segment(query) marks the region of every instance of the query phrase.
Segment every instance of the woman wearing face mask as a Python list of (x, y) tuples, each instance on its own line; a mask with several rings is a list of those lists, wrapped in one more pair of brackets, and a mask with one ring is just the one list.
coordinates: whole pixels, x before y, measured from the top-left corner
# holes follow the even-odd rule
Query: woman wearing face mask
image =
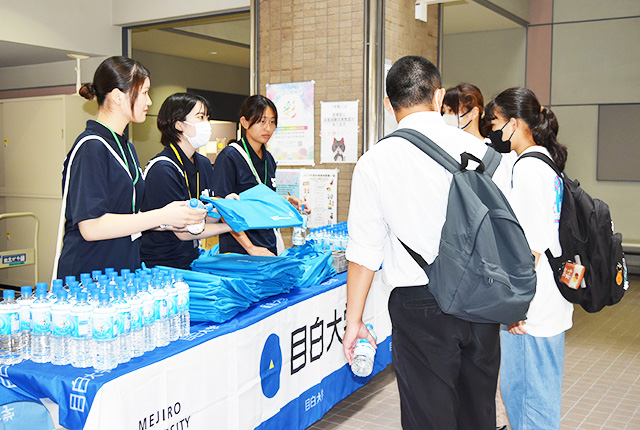
[[(146, 186), (142, 206), (142, 210), (149, 210), (164, 206), (167, 202), (197, 198), (201, 195), (213, 196), (213, 171), (211, 163), (208, 158), (195, 151), (205, 145), (210, 139), (212, 131), (209, 121), (209, 103), (202, 97), (186, 93), (178, 93), (170, 96), (165, 100), (158, 113), (157, 124), (161, 134), (161, 143), (166, 147), (149, 162), (144, 172)], [(230, 231), (228, 226), (209, 217), (202, 233), (194, 235), (187, 231), (151, 231), (143, 233), (141, 251), (141, 259), (149, 267), (161, 265), (185, 269), (189, 269), (191, 262), (199, 256), (199, 240)]]
[(443, 102), (442, 111), (443, 117), (446, 123), (450, 125), (461, 129), (471, 134), (481, 140), (485, 141), (485, 137), (480, 130), (480, 124), (483, 114), (484, 99), (478, 87), (468, 83), (462, 83), (457, 86), (447, 89)]
[[(228, 145), (217, 157), (213, 169), (213, 187), (217, 194), (224, 195), (231, 193), (240, 193), (258, 184), (262, 183), (275, 191), (276, 187), (276, 163), (273, 157), (265, 147), (275, 130), (277, 123), (277, 112), (275, 104), (267, 98), (261, 95), (253, 95), (245, 100), (241, 108), (240, 116), (240, 123), (244, 131), (244, 135), (240, 142)], [(237, 233), (233, 231), (227, 234), (220, 235), (219, 244), (220, 254), (229, 252), (253, 255), (273, 256), (277, 254), (277, 243), (275, 231), (271, 228)], [(298, 209), (303, 201), (295, 197), (289, 195), (286, 199)], [(307, 207), (307, 213), (311, 210)]]
[(567, 149), (557, 141), (558, 123), (554, 113), (540, 104), (532, 91), (521, 87), (514, 87), (504, 91), (486, 106), (486, 114), (491, 123), (490, 138), (495, 148), (503, 152), (514, 150), (520, 157), (513, 167), (512, 186), (508, 199), (524, 231), (536, 261), (537, 287), (525, 320), (503, 328), (501, 335), (501, 389), (512, 429), (558, 429), (560, 425), (560, 411), (564, 353), (564, 334), (572, 325), (573, 305), (566, 301), (557, 288), (551, 268), (545, 254), (547, 248), (556, 256), (561, 252), (558, 233), (563, 188), (561, 178), (544, 162), (533, 157), (520, 158), (524, 153), (539, 152), (551, 157), (560, 170), (564, 170), (567, 157)]
[(110, 57), (101, 63), (94, 74), (93, 83), (84, 85), (79, 91), (80, 95), (90, 100), (96, 97), (99, 107), (98, 119), (88, 121), (86, 129), (76, 140), (63, 165), (63, 194), (58, 245), (54, 267), (54, 276), (76, 275), (107, 267), (135, 270), (140, 267), (140, 232), (167, 224), (181, 228), (202, 221), (206, 211), (186, 208), (183, 201), (169, 203), (156, 210), (141, 212), (144, 183), (135, 149), (122, 134), (130, 122), (143, 122), (151, 102), (148, 93), (150, 85), (149, 71), (141, 64), (127, 57)]

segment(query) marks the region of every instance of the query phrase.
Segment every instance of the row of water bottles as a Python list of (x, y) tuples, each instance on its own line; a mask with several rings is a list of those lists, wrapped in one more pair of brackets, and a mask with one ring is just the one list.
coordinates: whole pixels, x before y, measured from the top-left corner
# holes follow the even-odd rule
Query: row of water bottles
[(314, 240), (316, 244), (325, 250), (335, 251), (346, 250), (349, 238), (347, 226), (347, 221), (334, 224), (310, 229), (307, 235), (307, 240)]
[(46, 283), (37, 283), (34, 297), (31, 286), (21, 287), (21, 297), (16, 300), (14, 290), (5, 290), (0, 305), (0, 364), (15, 364), (28, 359), (40, 363), (50, 362), (57, 365), (71, 364), (75, 367), (93, 367), (97, 370), (108, 370), (156, 348), (166, 346), (171, 342), (189, 335), (190, 327), (189, 304), (189, 286), (185, 283), (182, 275), (175, 270), (163, 271), (155, 269), (139, 269), (135, 274), (124, 268), (120, 276), (112, 269), (105, 269), (105, 274), (99, 271), (81, 275), (81, 280), (77, 281), (74, 276), (66, 276), (64, 285), (62, 280), (54, 280), (50, 292)]

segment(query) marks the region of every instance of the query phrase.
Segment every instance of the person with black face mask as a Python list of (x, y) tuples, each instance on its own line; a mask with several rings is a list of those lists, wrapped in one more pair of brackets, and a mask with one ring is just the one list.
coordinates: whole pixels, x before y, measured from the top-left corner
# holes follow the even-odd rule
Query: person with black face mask
[[(519, 430), (533, 428), (542, 430), (559, 428), (564, 347), (564, 334), (572, 325), (573, 305), (563, 298), (556, 286), (553, 273), (545, 254), (547, 248), (556, 256), (561, 252), (558, 232), (563, 190), (562, 179), (544, 162), (533, 157), (526, 157), (516, 162), (512, 170), (511, 189), (507, 197), (523, 229), (536, 261), (537, 286), (526, 319), (501, 330), (501, 390), (512, 430)], [(531, 90), (520, 87), (506, 89), (486, 106), (486, 115), (492, 127), (490, 138), (495, 148), (503, 152), (514, 150), (519, 156), (531, 152), (539, 152), (552, 158), (560, 170), (564, 170), (567, 157), (567, 149), (557, 141), (558, 123), (552, 111), (541, 105)]]

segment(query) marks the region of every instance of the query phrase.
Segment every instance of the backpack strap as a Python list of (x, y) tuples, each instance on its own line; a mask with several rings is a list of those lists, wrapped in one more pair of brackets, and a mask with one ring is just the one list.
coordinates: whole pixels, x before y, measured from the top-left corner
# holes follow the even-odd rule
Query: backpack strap
[(395, 131), (386, 137), (400, 137), (410, 142), (424, 152), (435, 161), (441, 165), (452, 174), (461, 170), (461, 165), (449, 154), (425, 135), (413, 129), (406, 129), (402, 128)]
[(398, 240), (403, 246), (416, 263), (422, 268), (425, 273), (429, 276), (432, 266), (426, 262), (423, 257), (405, 244), (401, 239), (397, 238)]
[(415, 130), (402, 128), (397, 130), (385, 137), (401, 137), (410, 142), (421, 150), (451, 173), (453, 174), (459, 171), (466, 169), (469, 161), (475, 161), (478, 165), (475, 170), (480, 173), (487, 172), (491, 177), (500, 163), (502, 156), (489, 146), (482, 160), (481, 160), (471, 153), (465, 152), (461, 154), (461, 163), (454, 159), (451, 155), (425, 135)]
[(482, 162), (485, 168), (485, 172), (492, 177), (502, 160), (502, 155), (492, 148), (488, 146), (485, 155), (482, 160)]
[(552, 168), (557, 175), (562, 179), (563, 178), (563, 174), (558, 168), (555, 163), (550, 157), (543, 153), (535, 151), (531, 152), (528, 152), (518, 157), (513, 166), (519, 161), (524, 158), (535, 158), (539, 159), (543, 161)]

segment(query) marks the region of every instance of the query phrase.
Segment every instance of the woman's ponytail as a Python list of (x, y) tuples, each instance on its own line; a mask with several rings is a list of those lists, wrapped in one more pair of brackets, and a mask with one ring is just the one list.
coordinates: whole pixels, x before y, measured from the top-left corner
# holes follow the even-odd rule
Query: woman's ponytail
[(553, 111), (541, 105), (538, 123), (531, 128), (534, 141), (538, 144), (545, 147), (549, 152), (557, 167), (562, 171), (564, 170), (567, 158), (567, 148), (558, 142), (557, 137), (559, 127), (557, 119)]

